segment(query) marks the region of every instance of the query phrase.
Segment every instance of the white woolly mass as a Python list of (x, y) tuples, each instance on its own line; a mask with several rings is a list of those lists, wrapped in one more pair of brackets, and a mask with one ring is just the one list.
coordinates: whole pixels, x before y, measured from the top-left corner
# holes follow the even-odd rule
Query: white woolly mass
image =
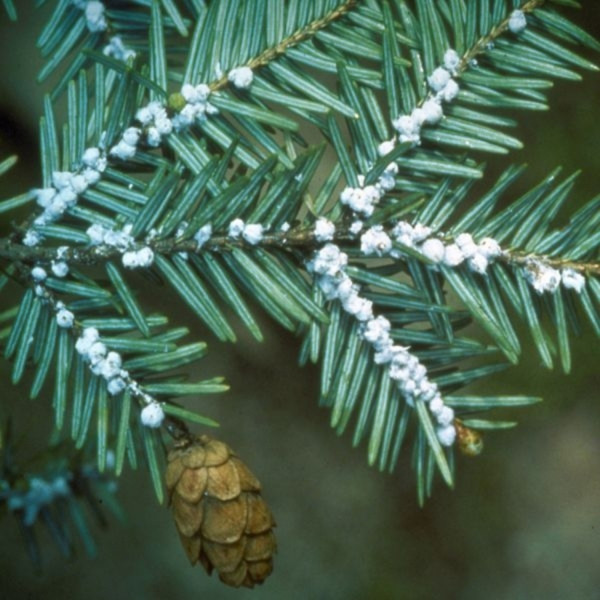
[(75, 345), (76, 351), (80, 354), (84, 356), (88, 355), (92, 345), (98, 341), (99, 337), (99, 333), (97, 329), (92, 327), (89, 327), (84, 329), (81, 335), (77, 340)]
[(443, 262), (446, 266), (453, 267), (458, 266), (464, 262), (465, 258), (463, 253), (457, 244), (450, 244), (445, 247), (444, 251), (444, 255)]
[(207, 101), (211, 93), (210, 87), (206, 84), (202, 83), (195, 86), (186, 83), (182, 86), (181, 93), (186, 103), (179, 113), (174, 116), (172, 123), (174, 128), (178, 131), (190, 126), (195, 122), (201, 122), (205, 121), (207, 116), (218, 113), (218, 109)]
[(123, 42), (121, 37), (117, 35), (110, 38), (109, 42), (103, 49), (103, 54), (124, 62), (127, 62), (129, 58), (133, 58), (136, 56), (136, 52), (130, 48), (127, 48)]
[(392, 235), (397, 242), (409, 247), (413, 247), (418, 243), (425, 241), (431, 233), (431, 229), (421, 224), (414, 226), (407, 222), (403, 221), (399, 221), (394, 227), (392, 231)]
[(392, 152), (395, 146), (395, 140), (391, 140), (385, 141), (380, 144), (379, 145), (377, 149), (378, 155), (380, 156), (384, 156)]
[(486, 256), (482, 253), (478, 252), (468, 259), (467, 263), (470, 270), (481, 275), (485, 275), (489, 266), (489, 262)]
[[(162, 141), (162, 137), (170, 134), (174, 128), (174, 122), (169, 118), (165, 107), (159, 101), (151, 101), (145, 106), (136, 111), (135, 119), (142, 124), (144, 130), (140, 132), (140, 139), (144, 139), (145, 143), (152, 147), (158, 147)], [(129, 142), (124, 138), (122, 139), (128, 143), (136, 142), (133, 145), (137, 145), (139, 140), (136, 141), (134, 136)], [(128, 128), (134, 130), (138, 128)]]
[(391, 327), (389, 320), (382, 316), (379, 316), (367, 322), (362, 334), (364, 339), (373, 345), (376, 350), (380, 351), (388, 345), (389, 338), (389, 334)]
[(84, 165), (93, 169), (100, 171), (104, 171), (106, 167), (106, 158), (102, 154), (101, 150), (97, 147), (88, 147), (84, 152), (82, 157), (82, 161)]
[(438, 238), (432, 237), (432, 229), (418, 223), (414, 226), (409, 223), (401, 221), (397, 223), (392, 232), (393, 238), (400, 244), (419, 250), (426, 258), (434, 263), (442, 263), (449, 267), (457, 267), (466, 261), (470, 270), (481, 275), (486, 275), (489, 264), (504, 254), (497, 241), (489, 237), (483, 239), (477, 244), (469, 233), (459, 234), (452, 243), (445, 243)]
[(508, 25), (509, 30), (513, 33), (517, 34), (522, 32), (527, 26), (527, 20), (525, 14), (522, 10), (517, 9), (512, 12), (509, 18)]
[(392, 125), (397, 130), (398, 140), (402, 143), (410, 143), (414, 146), (421, 144), (421, 128), (425, 125), (433, 125), (441, 121), (443, 117), (442, 103), (452, 101), (459, 94), (459, 86), (452, 77), (456, 73), (460, 63), (460, 57), (454, 49), (448, 49), (444, 55), (444, 65), (435, 69), (427, 79), (428, 84), (431, 91), (429, 97), (421, 107), (415, 107), (410, 115), (402, 115), (392, 121)]
[(99, 181), (101, 177), (100, 171), (91, 168), (87, 168), (83, 170), (82, 174), (86, 181), (89, 185), (93, 185)]
[(458, 85), (454, 79), (450, 79), (446, 86), (440, 92), (440, 98), (445, 102), (450, 102), (454, 100), (458, 96), (460, 89)]
[(56, 314), (56, 320), (59, 327), (66, 328), (71, 328), (74, 323), (74, 314), (70, 311), (64, 308), (60, 308)]
[(138, 265), (143, 268), (151, 266), (154, 260), (154, 252), (150, 247), (146, 246), (139, 249), (136, 251), (137, 257)]
[(161, 142), (161, 135), (157, 127), (153, 126), (149, 126), (146, 131), (146, 143), (151, 147), (158, 147)]
[(91, 245), (99, 245), (103, 243), (105, 232), (105, 228), (100, 224), (92, 224), (86, 231), (86, 235), (88, 236)]
[(350, 233), (356, 235), (362, 230), (364, 225), (363, 221), (357, 219), (353, 221), (349, 229)]
[(53, 187), (38, 189), (33, 190), (34, 195), (36, 199), (37, 204), (44, 209), (48, 207), (52, 202), (58, 191)]
[(149, 247), (143, 247), (137, 250), (130, 250), (123, 253), (121, 258), (123, 266), (127, 268), (135, 268), (140, 267), (145, 268), (151, 266), (154, 260), (154, 251)]
[(210, 87), (206, 84), (201, 83), (193, 87), (191, 84), (185, 84), (182, 86), (181, 93), (184, 98), (188, 103), (193, 104), (199, 104), (204, 103), (208, 100), (210, 93)]
[(357, 292), (353, 292), (344, 299), (342, 299), (342, 306), (346, 312), (354, 316), (359, 322), (366, 322), (373, 318), (372, 301), (360, 297)]
[[(137, 110), (135, 118), (143, 127), (128, 127), (117, 142), (108, 151), (109, 156), (122, 160), (127, 160), (133, 158), (141, 141), (152, 147), (160, 146), (163, 137), (170, 134), (174, 128), (180, 129), (191, 124), (196, 120), (204, 120), (206, 115), (216, 114), (219, 110), (207, 101), (211, 90), (205, 83), (194, 86), (186, 84), (182, 88), (182, 94), (187, 102), (182, 111), (171, 120), (168, 116), (165, 106), (155, 100)], [(27, 231), (23, 238), (23, 244), (30, 246), (37, 246), (41, 240), (40, 234), (35, 230), (35, 226), (43, 226), (58, 220), (68, 209), (76, 204), (79, 196), (85, 192), (89, 186), (98, 183), (107, 165), (107, 159), (101, 139), (100, 147), (89, 147), (83, 153), (79, 169), (73, 172), (63, 171), (52, 172), (52, 186), (33, 191), (36, 201), (43, 211), (34, 221), (34, 227)], [(75, 5), (86, 12), (88, 24), (92, 22), (94, 27), (101, 27), (105, 6), (100, 2), (87, 2), (83, 0), (72, 0)], [(131, 50), (127, 50), (118, 36), (114, 36), (105, 48), (105, 53), (125, 60), (133, 55)], [(106, 239), (100, 225), (92, 225), (88, 230), (91, 245), (98, 245), (104, 243), (118, 247), (123, 252), (128, 248)], [(140, 256), (143, 265), (148, 263), (150, 254), (146, 252)]]
[(329, 243), (322, 247), (307, 264), (308, 270), (320, 275), (325, 275), (332, 278), (338, 275), (344, 268), (347, 265), (348, 259), (347, 255), (341, 251), (337, 245)]
[(456, 428), (452, 425), (448, 425), (444, 427), (438, 427), (436, 430), (436, 434), (440, 443), (444, 446), (451, 446), (455, 442), (456, 436)]
[(453, 422), (454, 418), (454, 413), (453, 409), (447, 406), (443, 406), (439, 412), (436, 416), (437, 421), (440, 426), (444, 427), (449, 425)]
[(561, 280), (562, 284), (566, 289), (570, 289), (576, 291), (577, 293), (581, 293), (586, 283), (585, 277), (571, 268), (566, 268), (561, 271)]
[(545, 264), (538, 260), (532, 260), (525, 266), (525, 276), (537, 293), (542, 294), (546, 292), (555, 293), (561, 282), (561, 273), (557, 270)]
[(251, 68), (247, 66), (243, 66), (232, 69), (228, 74), (228, 80), (236, 87), (240, 89), (246, 89), (250, 87), (252, 83), (253, 79), (253, 72)]
[[(346, 312), (355, 317), (361, 324), (360, 335), (375, 351), (374, 360), (376, 364), (387, 365), (389, 377), (393, 379), (409, 405), (414, 406), (415, 399), (419, 399), (426, 403), (435, 402), (439, 405), (438, 415), (433, 415), (437, 421), (440, 444), (451, 445), (455, 438), (448, 432), (448, 427), (454, 430), (452, 423), (454, 416), (453, 410), (445, 406), (436, 384), (428, 380), (426, 367), (404, 347), (395, 345), (391, 333), (391, 323), (383, 316), (374, 317), (371, 300), (361, 297), (359, 286), (355, 285), (345, 271), (348, 258), (336, 245), (329, 243), (316, 251), (307, 265), (308, 270), (315, 274), (317, 283), (328, 300), (338, 299)], [(369, 253), (379, 247), (385, 236), (391, 247), (391, 241), (382, 228), (372, 227), (361, 238), (361, 248), (365, 247)]]
[(479, 242), (478, 247), (479, 252), (489, 259), (493, 259), (501, 256), (503, 252), (499, 244), (495, 239), (489, 237), (485, 237)]
[[(76, 196), (84, 193), (88, 189), (89, 184), (84, 175), (80, 174), (75, 174), (72, 178), (70, 184), (72, 190)], [(62, 190), (61, 193), (62, 195), (67, 190)]]
[(25, 234), (22, 241), (25, 246), (32, 247), (38, 245), (41, 240), (41, 236), (37, 231), (30, 229)]
[(137, 252), (133, 251), (127, 251), (123, 253), (121, 258), (123, 266), (130, 269), (137, 268), (139, 265), (138, 259)]
[(134, 242), (134, 239), (131, 233), (133, 227), (132, 224), (125, 224), (121, 230), (108, 229), (104, 229), (103, 242), (105, 245), (114, 247), (121, 252), (123, 252), (133, 246)]
[(314, 232), (315, 240), (319, 242), (323, 242), (332, 240), (334, 236), (335, 232), (335, 225), (330, 221), (324, 217), (320, 217), (315, 223)]
[(35, 230), (35, 226), (43, 226), (59, 219), (67, 209), (76, 205), (79, 195), (85, 192), (88, 187), (99, 180), (100, 174), (106, 167), (106, 159), (97, 148), (87, 148), (82, 158), (83, 169), (79, 171), (53, 171), (52, 176), (52, 186), (46, 188), (33, 190), (36, 202), (44, 211), (34, 220), (34, 227), (27, 232), (23, 241), (24, 245), (35, 246), (42, 240)]
[(115, 396), (119, 394), (127, 388), (127, 384), (125, 380), (120, 377), (115, 377), (109, 381), (108, 380), (107, 386), (107, 390), (109, 394)]
[(455, 241), (458, 246), (462, 252), (465, 258), (471, 258), (477, 253), (478, 247), (470, 233), (461, 233), (456, 237)]
[(340, 201), (354, 212), (364, 217), (370, 217), (373, 213), (375, 206), (387, 190), (393, 189), (395, 182), (394, 176), (398, 171), (397, 163), (391, 162), (382, 174), (376, 184), (372, 185), (365, 185), (365, 178), (361, 175), (358, 176), (358, 182), (360, 187), (354, 188), (349, 186), (344, 189), (340, 196)]
[(123, 142), (128, 145), (135, 147), (138, 143), (142, 132), (139, 128), (135, 127), (129, 127), (123, 132), (122, 137)]
[[(451, 72), (444, 67), (440, 66), (435, 69), (427, 79), (429, 87), (433, 92), (438, 93), (442, 91), (447, 85), (451, 79)], [(447, 54), (452, 50), (449, 50), (445, 53)]]
[[(158, 403), (148, 394), (143, 393), (138, 383), (130, 378), (128, 371), (122, 369), (123, 359), (119, 353), (108, 349), (106, 345), (100, 341), (100, 336), (98, 330), (92, 327), (86, 327), (81, 333), (75, 344), (75, 349), (89, 365), (90, 371), (106, 380), (107, 390), (110, 395), (115, 396), (128, 389), (134, 394), (142, 397), (147, 406), (142, 412), (142, 422), (146, 425), (152, 427), (159, 427), (164, 417), (164, 413)], [(152, 407), (147, 411), (147, 407)]]
[(367, 185), (369, 186), (355, 188), (347, 187), (343, 190), (340, 196), (340, 201), (347, 206), (354, 212), (368, 218), (373, 214), (374, 208), (382, 196), (382, 192), (375, 185)]
[(122, 138), (117, 144), (110, 149), (109, 154), (122, 160), (126, 160), (135, 156), (136, 150), (136, 146), (128, 143)]
[(165, 417), (165, 414), (160, 404), (156, 401), (152, 401), (143, 408), (141, 412), (141, 421), (143, 425), (152, 428), (156, 428), (160, 427)]
[(122, 356), (117, 352), (113, 351), (109, 351), (105, 344), (99, 341), (99, 333), (97, 329), (93, 328), (85, 328), (76, 342), (75, 346), (76, 350), (90, 366), (90, 369), (95, 375), (100, 376), (107, 382), (107, 391), (112, 395), (116, 395), (122, 392), (127, 386), (128, 372), (121, 370), (122, 362)]
[(51, 268), (52, 272), (56, 277), (63, 278), (68, 274), (69, 268), (68, 264), (64, 261), (52, 261)]
[(437, 123), (443, 119), (443, 110), (439, 102), (433, 99), (426, 100), (420, 109), (415, 109), (414, 114), (416, 114), (422, 125), (423, 124), (428, 124), (432, 125)]
[(260, 243), (263, 239), (264, 235), (264, 229), (262, 224), (246, 224), (243, 229), (242, 236), (246, 242), (252, 245), (256, 245)]
[(105, 8), (102, 2), (94, 0), (89, 0), (85, 6), (84, 11), (87, 26), (90, 32), (100, 32), (106, 30), (108, 25), (105, 16)]
[(443, 260), (445, 252), (445, 248), (443, 242), (436, 238), (430, 238), (425, 241), (421, 248), (422, 255), (429, 260), (435, 263), (439, 263)]
[(21, 511), (24, 525), (29, 527), (34, 525), (40, 511), (45, 507), (53, 503), (55, 499), (68, 496), (71, 492), (66, 476), (60, 475), (51, 480), (46, 480), (40, 477), (32, 477), (28, 482), (28, 488), (24, 491), (11, 490), (6, 502), (8, 510), (13, 511)]
[(102, 377), (108, 380), (118, 376), (121, 370), (122, 362), (121, 356), (117, 352), (109, 351), (106, 356), (107, 357), (100, 362), (100, 373)]
[(376, 225), (367, 230), (361, 237), (361, 251), (364, 255), (369, 256), (375, 255), (380, 257), (389, 253), (392, 247), (392, 241), (381, 225)]
[(451, 78), (451, 73), (443, 67), (437, 67), (433, 72), (427, 79), (429, 86), (433, 92), (440, 92), (447, 85)]
[(194, 240), (196, 241), (198, 249), (202, 248), (205, 243), (209, 241), (212, 235), (213, 230), (211, 224), (206, 224), (199, 229), (194, 236)]
[(53, 171), (52, 176), (52, 183), (55, 188), (59, 191), (69, 187), (72, 176), (73, 178), (73, 173), (66, 171)]
[(32, 277), (35, 282), (43, 282), (47, 277), (47, 273), (45, 269), (39, 266), (35, 266), (31, 271), (31, 275)]
[(388, 191), (393, 190), (395, 186), (396, 182), (395, 176), (397, 175), (399, 169), (397, 163), (391, 162), (386, 168), (377, 181), (376, 186), (382, 193)]
[(418, 118), (412, 115), (404, 115), (392, 121), (392, 125), (398, 131), (398, 138), (401, 143), (405, 143), (409, 142), (416, 145), (420, 143), (420, 124)]
[(228, 230), (228, 236), (234, 239), (239, 238), (242, 234), (244, 230), (245, 225), (243, 220), (239, 218), (235, 218), (229, 225)]
[(121, 230), (107, 229), (104, 235), (103, 244), (114, 247), (121, 251), (123, 251), (132, 245), (134, 241), (132, 236), (130, 235), (131, 225), (127, 225)]
[(92, 365), (92, 366), (100, 364), (105, 357), (107, 353), (107, 348), (105, 344), (99, 341), (95, 341), (97, 342), (92, 343), (88, 352), (87, 357)]
[(457, 52), (453, 49), (448, 49), (445, 53), (443, 58), (444, 64), (444, 68), (451, 73), (455, 74), (458, 67), (460, 63), (460, 57)]

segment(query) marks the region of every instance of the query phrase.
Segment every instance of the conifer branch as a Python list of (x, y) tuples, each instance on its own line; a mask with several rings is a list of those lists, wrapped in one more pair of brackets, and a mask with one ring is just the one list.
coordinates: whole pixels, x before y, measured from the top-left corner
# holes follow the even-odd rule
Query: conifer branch
[[(481, 37), (461, 58), (459, 66), (457, 68), (457, 77), (460, 77), (460, 74), (469, 68), (473, 60), (482, 54), (484, 54), (495, 41), (508, 30), (511, 17), (509, 14), (503, 21), (491, 28), (488, 34)], [(518, 9), (525, 14), (531, 13), (536, 9), (546, 4), (546, 0), (526, 0)]]
[[(363, 397), (354, 443), (369, 433), (369, 463), (394, 466), (411, 414), (418, 419), (415, 461), (420, 501), (430, 494), (435, 463), (448, 484), (453, 482), (449, 446), (469, 434), (469, 420), (454, 416), (454, 410), (532, 404), (533, 399), (502, 400), (453, 396), (455, 389), (502, 367), (494, 364), (470, 370), (456, 369), (457, 360), (487, 355), (490, 349), (456, 336), (472, 316), (512, 362), (517, 362), (521, 346), (506, 309), (512, 309), (527, 322), (546, 366), (552, 366), (552, 352), (539, 320), (548, 308), (558, 336), (558, 351), (565, 371), (569, 371), (569, 320), (575, 320), (574, 300), (580, 303), (596, 332), (600, 329), (595, 302), (600, 296), (593, 200), (562, 230), (549, 232), (552, 220), (567, 195), (571, 179), (553, 189), (553, 175), (511, 207), (515, 213), (494, 213), (495, 202), (517, 173), (511, 170), (452, 226), (448, 225), (457, 206), (468, 199), (469, 181), (482, 176), (482, 167), (447, 148), (500, 152), (521, 146), (518, 140), (499, 131), (508, 121), (463, 104), (541, 109), (548, 76), (579, 77), (570, 67), (595, 68), (590, 63), (553, 42), (539, 51), (540, 34), (525, 27), (545, 23), (556, 38), (582, 40), (581, 34), (542, 12), (543, 0), (527, 0), (507, 16), (516, 3), (494, 3), (494, 20), (477, 29), (477, 5), (417, 3), (418, 22), (407, 3), (364, 3), (348, 0), (306, 25), (292, 18), (281, 40), (258, 37), (252, 53), (222, 51), (221, 43), (202, 29), (228, 17), (216, 3), (205, 9), (191, 41), (184, 74), (169, 54), (162, 8), (157, 1), (150, 6), (150, 42), (135, 46), (149, 62), (149, 71), (137, 70), (131, 58), (86, 53), (87, 62), (94, 62), (97, 88), (91, 120), (86, 113), (91, 96), (84, 77), (69, 85), (69, 119), (61, 158), (51, 102), (46, 103), (42, 131), (45, 188), (0, 204), (0, 214), (34, 199), (44, 209), (0, 242), (0, 255), (28, 288), (7, 343), (7, 356), (14, 358), (13, 380), (19, 380), (29, 359), (29, 335), (34, 340), (36, 380), (43, 382), (56, 345), (61, 357), (75, 356), (80, 380), (57, 366), (57, 423), (62, 423), (65, 393), (72, 381), (100, 380), (93, 367), (117, 390), (154, 405), (155, 394), (188, 393), (195, 387), (170, 378), (147, 384), (144, 377), (157, 365), (153, 352), (131, 359), (141, 377), (114, 375), (107, 357), (73, 349), (91, 330), (126, 326), (142, 338), (112, 338), (133, 353), (156, 346), (150, 323), (129, 284), (128, 269), (150, 269), (164, 279), (220, 340), (235, 340), (235, 333), (218, 304), (225, 300), (258, 340), (262, 336), (242, 297), (251, 296), (280, 324), (303, 335), (302, 361), (322, 362), (322, 402), (332, 407), (332, 425), (343, 432)], [(316, 126), (339, 159), (315, 200), (307, 195), (324, 148), (303, 150), (298, 121)], [(460, 42), (460, 55), (452, 49), (447, 29), (458, 14), (473, 26)], [(337, 75), (338, 89), (334, 91), (302, 70), (304, 63)], [(175, 438), (191, 439), (189, 431), (172, 409), (163, 424)], [(111, 282), (105, 290), (77, 268), (101, 264)], [(155, 433), (141, 432), (156, 486)], [(526, 59), (495, 68), (502, 43), (515, 48), (514, 57)], [(450, 286), (468, 309), (454, 312), (444, 298)], [(122, 453), (130, 425), (125, 411), (117, 437)], [(333, 112), (345, 117), (353, 148), (351, 152)], [(183, 82), (182, 90), (165, 99), (171, 81)], [(294, 119), (271, 108), (284, 100)], [(332, 196), (343, 176), (347, 185), (336, 202)], [(86, 427), (74, 428), (77, 443), (85, 443)], [(390, 108), (383, 111), (376, 90), (382, 90)], [(238, 12), (230, 22), (249, 18), (250, 11)], [(377, 147), (392, 125), (395, 135)], [(409, 275), (412, 284), (398, 282), (397, 274)], [(170, 14), (179, 31), (187, 25)], [(480, 58), (484, 68), (468, 72)], [(227, 73), (219, 75), (223, 56)], [(89, 137), (98, 144), (85, 149)]]
[[(199, 253), (211, 251), (221, 252), (237, 248), (251, 248), (260, 247), (284, 250), (291, 248), (301, 250), (306, 257), (321, 244), (317, 238), (314, 228), (298, 227), (285, 232), (265, 233), (257, 245), (250, 244), (242, 239), (233, 239), (227, 235), (214, 234), (200, 249), (196, 240), (168, 237), (150, 241), (141, 245), (149, 248), (157, 255), (169, 256), (181, 253)], [(527, 252), (517, 249), (507, 249), (497, 260), (509, 265), (525, 266), (532, 260), (542, 261), (555, 269), (570, 268), (585, 275), (600, 275), (600, 263), (596, 261), (579, 261)], [(40, 246), (26, 246), (8, 238), (0, 238), (0, 257), (12, 263), (37, 264), (49, 265), (56, 257), (56, 248)], [(122, 257), (122, 252), (113, 246), (101, 245), (88, 247), (65, 246), (62, 255), (65, 261), (72, 265), (90, 266), (100, 264), (112, 259)], [(337, 225), (331, 241), (360, 247), (360, 241), (356, 234), (352, 232), (351, 226)], [(453, 242), (453, 238), (442, 234), (438, 238), (447, 243)], [(381, 230), (390, 234), (392, 227)], [(421, 258), (428, 264), (427, 258)], [(402, 256), (395, 259), (402, 261)]]
[[(267, 49), (257, 56), (251, 59), (241, 66), (245, 66), (253, 70), (269, 65), (272, 61), (285, 54), (289, 49), (314, 36), (320, 31), (326, 28), (333, 22), (339, 19), (345, 15), (350, 11), (357, 7), (359, 0), (346, 0), (341, 4), (332, 10), (322, 18), (316, 19), (301, 29), (295, 32), (283, 40), (275, 46)], [(226, 74), (224, 76), (215, 81), (208, 84), (212, 91), (217, 91), (230, 85), (230, 80)]]

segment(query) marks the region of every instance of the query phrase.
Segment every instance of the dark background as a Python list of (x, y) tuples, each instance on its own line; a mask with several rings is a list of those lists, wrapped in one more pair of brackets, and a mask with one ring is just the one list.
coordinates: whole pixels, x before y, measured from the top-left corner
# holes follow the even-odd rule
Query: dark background
[[(200, 368), (206, 377), (223, 373), (232, 385), (231, 393), (191, 404), (223, 424), (218, 436), (231, 444), (258, 475), (278, 522), (279, 549), (274, 573), (263, 587), (252, 591), (228, 589), (196, 568), (189, 568), (168, 511), (155, 502), (147, 474), (126, 472), (120, 481), (119, 495), (128, 516), (123, 526), (112, 519), (110, 530), (98, 533), (98, 557), (90, 560), (82, 552), (75, 561), (65, 562), (43, 533), (45, 567), (42, 576), (34, 575), (12, 518), (0, 521), (0, 599), (186, 599), (190, 598), (331, 599), (474, 598), (503, 599), (600, 599), (600, 393), (598, 340), (588, 331), (573, 344), (573, 373), (569, 376), (544, 370), (531, 343), (524, 343), (523, 364), (485, 383), (485, 392), (542, 395), (547, 402), (515, 413), (521, 424), (515, 430), (487, 435), (485, 452), (475, 460), (459, 457), (457, 490), (436, 488), (433, 499), (422, 510), (417, 506), (413, 474), (405, 456), (392, 477), (367, 468), (364, 448), (352, 451), (349, 436), (338, 439), (328, 427), (329, 414), (316, 406), (317, 370), (296, 368), (298, 341), (265, 321), (266, 342), (260, 346), (244, 338), (234, 347), (220, 344), (196, 329), (196, 335), (209, 341), (210, 354)], [(564, 165), (566, 173), (583, 169), (569, 210), (598, 193), (600, 76), (588, 73), (582, 83), (558, 84), (551, 93), (551, 114), (521, 114), (519, 135), (527, 147), (505, 159), (489, 158), (488, 182), (509, 162), (528, 162), (531, 166), (522, 183), (524, 189), (535, 184), (556, 165)], [(22, 5), (19, 23), (11, 24), (0, 15), (0, 158), (16, 151), (21, 157), (19, 168), (2, 180), (1, 198), (40, 184), (36, 125), (42, 107), (42, 91), (34, 81), (40, 62), (35, 46), (41, 15)], [(43, 445), (51, 425), (51, 413), (41, 400), (34, 404), (7, 383), (2, 402), (16, 417), (15, 425)], [(600, 34), (600, 3), (589, 1), (575, 19), (590, 31)], [(194, 321), (181, 310), (181, 323), (194, 328)], [(8, 382), (7, 367), (2, 365), (1, 378)]]

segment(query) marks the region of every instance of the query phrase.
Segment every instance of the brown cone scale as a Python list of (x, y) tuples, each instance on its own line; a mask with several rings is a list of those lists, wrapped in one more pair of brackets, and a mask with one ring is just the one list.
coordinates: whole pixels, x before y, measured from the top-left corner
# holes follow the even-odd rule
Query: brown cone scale
[(276, 542), (273, 530), (275, 522), (267, 505), (260, 494), (261, 486), (257, 478), (226, 444), (205, 435), (192, 441), (179, 444), (169, 453), (166, 480), (176, 526), (188, 558), (192, 564), (201, 563), (209, 574), (215, 569), (224, 583), (236, 587), (252, 587), (263, 582), (273, 570), (273, 555), (276, 550)]

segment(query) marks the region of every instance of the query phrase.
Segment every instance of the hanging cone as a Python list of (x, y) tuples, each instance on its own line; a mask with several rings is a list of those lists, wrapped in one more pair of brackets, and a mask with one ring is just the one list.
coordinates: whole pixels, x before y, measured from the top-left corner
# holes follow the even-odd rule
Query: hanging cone
[(166, 480), (176, 526), (185, 550), (192, 565), (199, 561), (210, 575), (215, 568), (221, 580), (228, 585), (252, 587), (263, 582), (273, 570), (273, 555), (276, 550), (276, 542), (273, 530), (275, 522), (268, 507), (260, 494), (261, 486), (259, 481), (226, 444), (204, 435), (192, 441), (178, 445), (169, 453)]

